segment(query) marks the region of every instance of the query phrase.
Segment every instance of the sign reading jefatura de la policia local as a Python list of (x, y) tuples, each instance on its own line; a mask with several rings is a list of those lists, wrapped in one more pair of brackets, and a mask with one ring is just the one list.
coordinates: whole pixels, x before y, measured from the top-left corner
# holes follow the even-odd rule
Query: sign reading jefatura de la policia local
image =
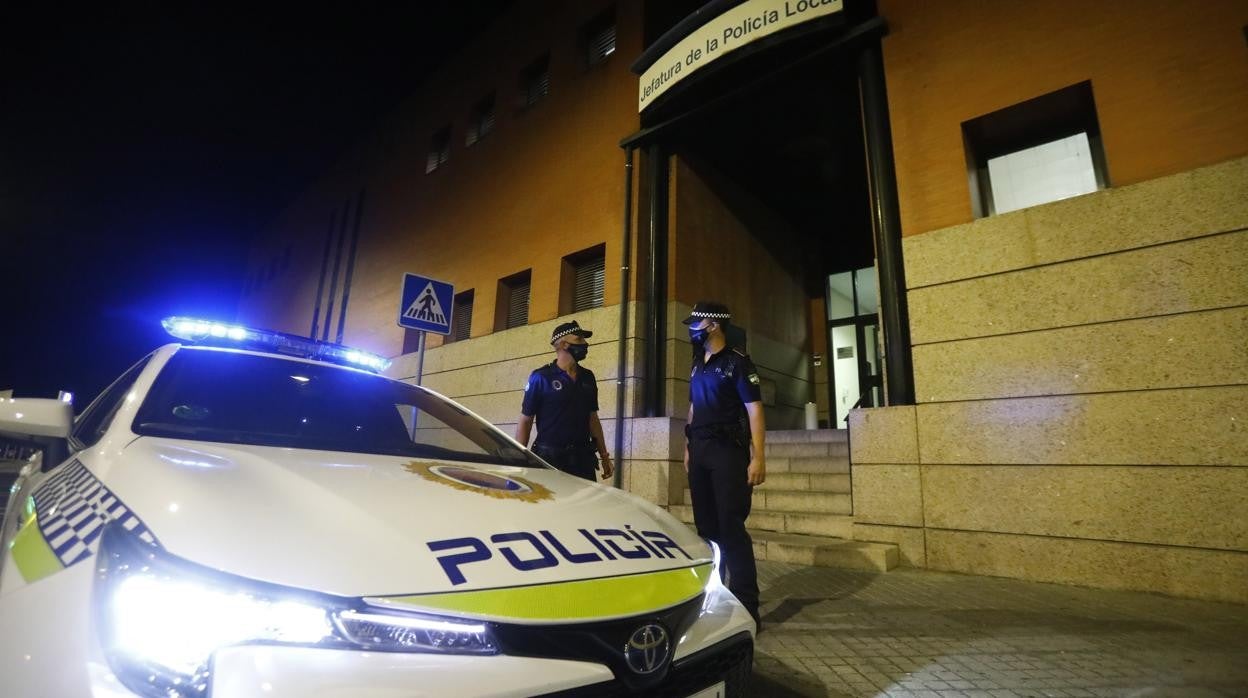
[(658, 59), (641, 75), (639, 90), (639, 112), (645, 110), (654, 100), (681, 80), (718, 59), (755, 41), (805, 22), (839, 12), (843, 9), (843, 0), (749, 0), (715, 17), (680, 41)]

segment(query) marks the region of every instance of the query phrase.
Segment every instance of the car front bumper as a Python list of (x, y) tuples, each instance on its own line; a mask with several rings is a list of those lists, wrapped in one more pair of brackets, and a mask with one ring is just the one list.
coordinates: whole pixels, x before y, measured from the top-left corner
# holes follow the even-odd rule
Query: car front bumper
[[(425, 696), (627, 696), (631, 689), (605, 664), (591, 661), (515, 655), (475, 656), (360, 651), (286, 646), (238, 646), (219, 649), (213, 657), (211, 698), (401, 698)], [(99, 646), (91, 611), (93, 565), (81, 563), (0, 598), (0, 695), (58, 698), (121, 698), (132, 695), (113, 674)], [(685, 697), (725, 680), (728, 696), (739, 695), (752, 661), (754, 622), (735, 598), (721, 588), (709, 592), (695, 620), (677, 640), (670, 670), (659, 684), (646, 689), (646, 695)]]

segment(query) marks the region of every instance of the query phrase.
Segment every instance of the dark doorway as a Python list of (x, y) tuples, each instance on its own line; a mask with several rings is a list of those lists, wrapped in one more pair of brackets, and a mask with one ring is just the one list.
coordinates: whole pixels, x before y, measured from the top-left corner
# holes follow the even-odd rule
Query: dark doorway
[[(787, 355), (768, 359), (756, 342), (749, 347), (767, 380), (774, 382), (769, 414), (782, 427), (799, 428), (803, 425), (805, 401), (816, 402), (820, 426), (840, 428), (836, 406), (849, 393), (851, 403), (863, 397), (862, 406), (878, 405), (877, 386), (880, 369), (878, 342), (878, 300), (869, 308), (867, 299), (879, 299), (874, 287), (846, 316), (835, 305), (833, 278), (857, 270), (860, 284), (875, 283), (875, 257), (856, 67), (850, 50), (798, 62), (770, 77), (760, 85), (681, 121), (665, 136), (667, 147), (688, 171), (676, 170), (677, 203), (681, 202), (681, 175), (692, 173), (732, 215), (768, 253), (766, 262), (783, 268), (800, 287), (801, 297), (776, 296), (745, 313), (754, 327), (746, 327), (751, 337), (767, 333), (755, 331), (764, 313), (792, 316), (790, 322), (778, 323), (769, 317), (762, 325), (791, 327), (797, 321), (803, 328), (801, 345), (790, 348), (806, 357), (800, 367)], [(855, 357), (854, 385), (833, 386), (837, 352)], [(853, 323), (852, 341), (847, 345), (844, 332), (832, 332), (833, 324)], [(772, 337), (772, 344), (796, 343), (791, 332)], [(689, 224), (674, 220), (676, 237)], [(728, 264), (738, 275), (744, 271), (740, 264)], [(712, 239), (703, 233), (700, 245)]]
[(760, 203), (788, 224), (790, 234), (767, 241), (800, 268), (807, 291), (813, 297), (822, 295), (827, 274), (870, 266), (874, 258), (856, 75), (852, 63), (838, 66), (837, 55), (793, 69), (702, 118), (692, 119), (675, 133), (676, 152), (709, 165), (757, 201), (736, 201), (741, 208)]

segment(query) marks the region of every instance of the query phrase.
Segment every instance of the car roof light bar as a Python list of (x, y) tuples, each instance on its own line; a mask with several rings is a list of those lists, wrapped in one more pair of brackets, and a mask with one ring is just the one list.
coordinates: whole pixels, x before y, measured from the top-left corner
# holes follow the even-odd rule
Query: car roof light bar
[(179, 339), (196, 344), (249, 348), (323, 361), (381, 372), (390, 367), (391, 361), (378, 355), (342, 345), (324, 342), (289, 334), (252, 328), (239, 325), (183, 316), (171, 316), (162, 320), (162, 325), (169, 334)]

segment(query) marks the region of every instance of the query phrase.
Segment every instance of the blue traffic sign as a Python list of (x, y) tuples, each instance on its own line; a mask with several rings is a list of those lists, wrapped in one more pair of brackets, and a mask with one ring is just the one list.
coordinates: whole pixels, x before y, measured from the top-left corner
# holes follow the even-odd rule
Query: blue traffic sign
[(404, 276), (398, 322), (402, 327), (445, 335), (450, 334), (454, 290), (451, 284), (406, 272)]

